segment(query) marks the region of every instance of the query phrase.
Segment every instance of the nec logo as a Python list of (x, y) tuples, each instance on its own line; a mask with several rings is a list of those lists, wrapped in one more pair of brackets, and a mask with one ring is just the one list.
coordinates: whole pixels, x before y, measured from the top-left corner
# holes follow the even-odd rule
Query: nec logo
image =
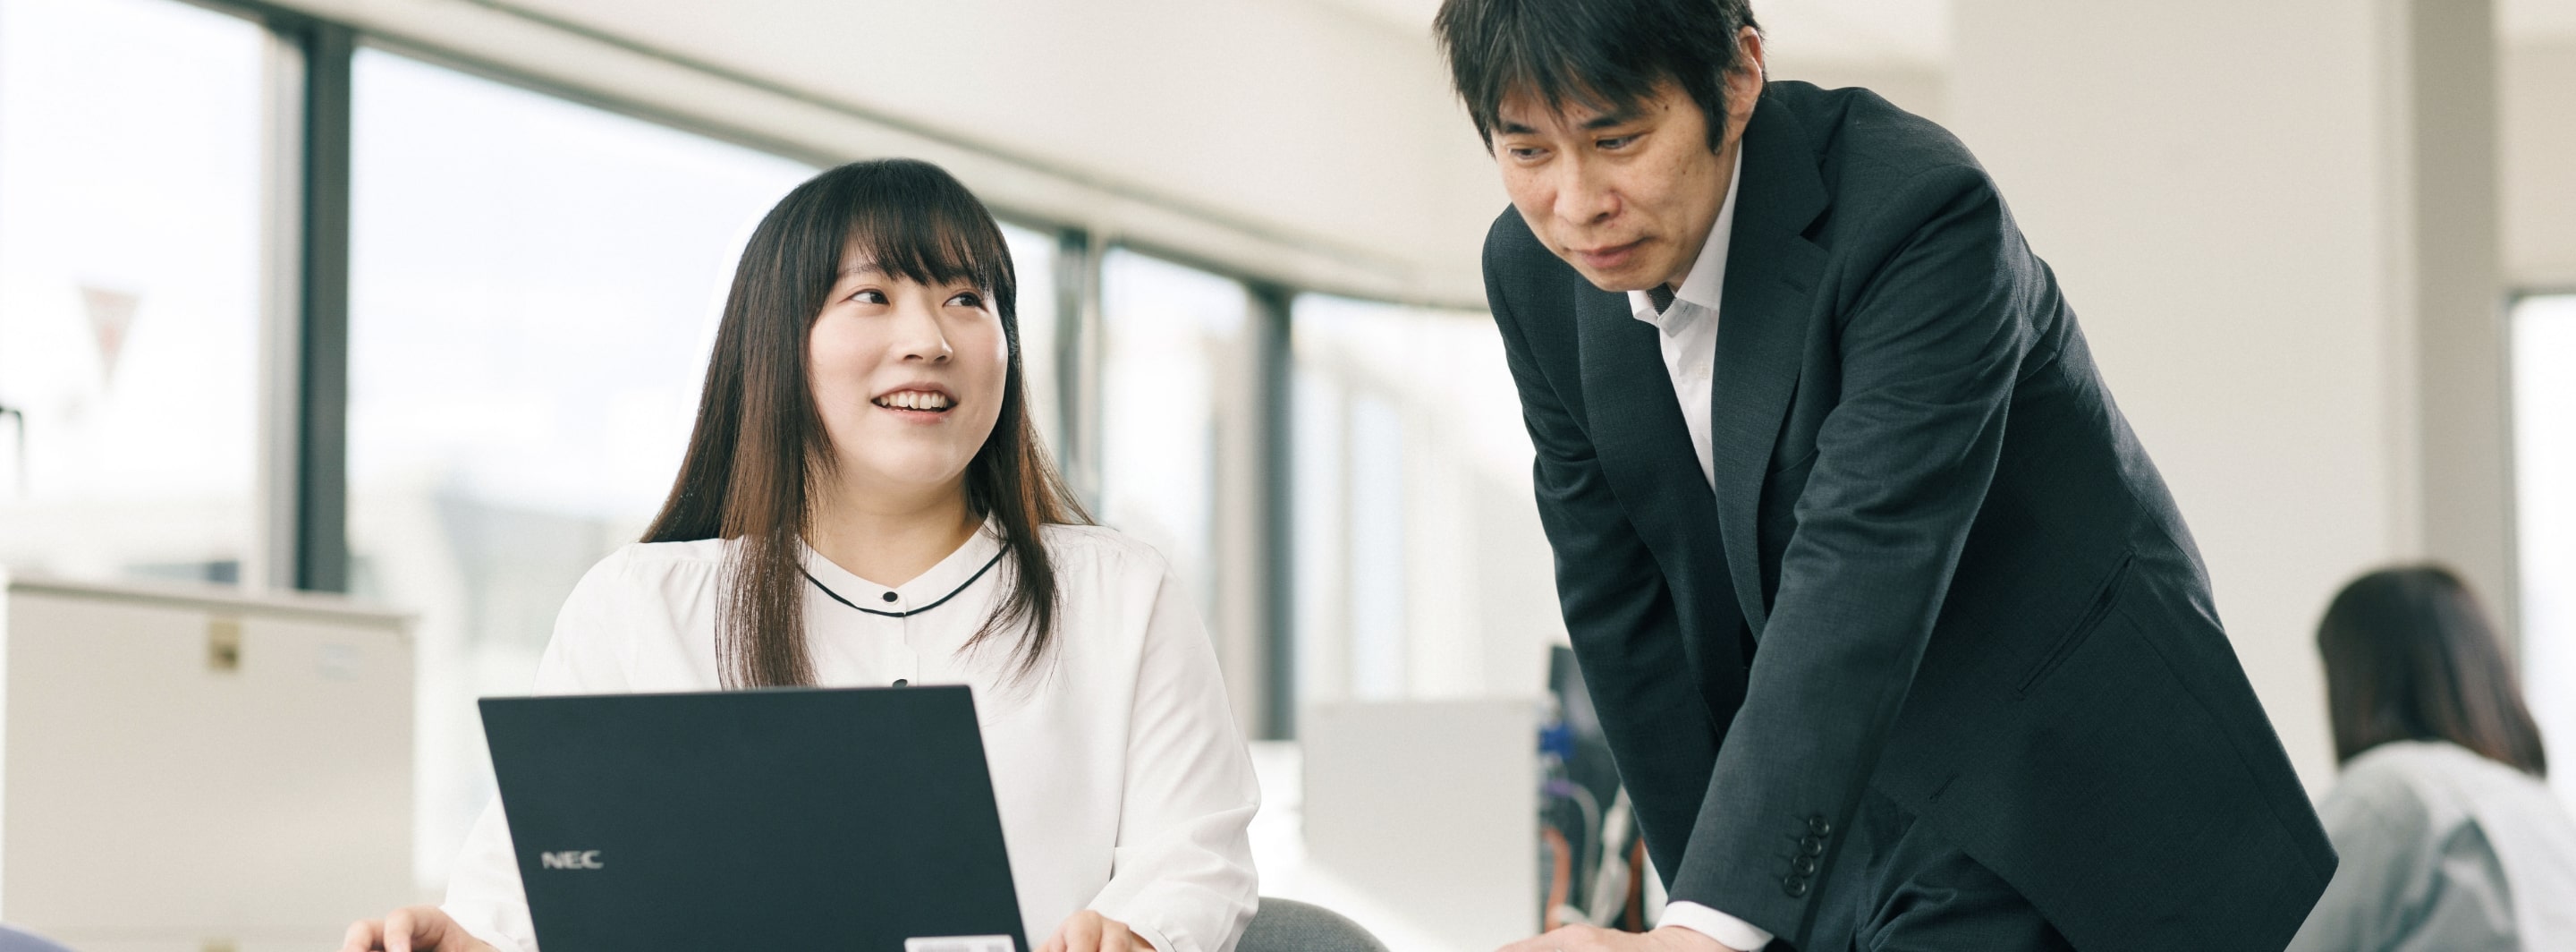
[(565, 851), (545, 852), (541, 854), (541, 863), (545, 869), (604, 869), (604, 864), (599, 858), (601, 851), (594, 850), (586, 851)]

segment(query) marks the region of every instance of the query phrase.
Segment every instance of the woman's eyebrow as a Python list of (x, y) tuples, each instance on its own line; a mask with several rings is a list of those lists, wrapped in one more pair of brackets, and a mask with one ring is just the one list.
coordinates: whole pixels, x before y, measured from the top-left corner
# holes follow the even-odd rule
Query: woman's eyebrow
[(883, 276), (886, 272), (873, 261), (863, 261), (844, 266), (838, 273), (844, 276)]

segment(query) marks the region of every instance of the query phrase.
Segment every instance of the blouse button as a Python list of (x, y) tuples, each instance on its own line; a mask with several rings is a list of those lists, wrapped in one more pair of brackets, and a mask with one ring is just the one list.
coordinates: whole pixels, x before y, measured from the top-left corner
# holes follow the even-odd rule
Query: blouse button
[(908, 685), (908, 679), (897, 678), (892, 682), (892, 686), (897, 687), (903, 687)]
[(882, 595), (883, 602), (891, 603), (897, 601), (898, 597), (897, 593), (889, 591)]

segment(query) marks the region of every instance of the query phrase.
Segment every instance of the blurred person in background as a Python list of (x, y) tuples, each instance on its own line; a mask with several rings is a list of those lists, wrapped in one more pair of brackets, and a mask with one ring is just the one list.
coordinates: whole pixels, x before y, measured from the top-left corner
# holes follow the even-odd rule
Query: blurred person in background
[(2343, 774), (2319, 809), (2342, 864), (2290, 949), (2298, 952), (2449, 952), (2576, 949), (2576, 824), (2545, 784), (2546, 765), (2540, 733), (2528, 712), (2504, 646), (2477, 599), (2454, 573), (2439, 566), (2379, 570), (2353, 581), (2335, 597), (2320, 623), (2317, 642), (2326, 670), (2330, 719)]

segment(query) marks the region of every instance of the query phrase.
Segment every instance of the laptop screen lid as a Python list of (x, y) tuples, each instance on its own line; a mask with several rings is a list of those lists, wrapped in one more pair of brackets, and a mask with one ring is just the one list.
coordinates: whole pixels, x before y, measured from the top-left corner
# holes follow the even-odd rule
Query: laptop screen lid
[(961, 685), (890, 688), (755, 690), (705, 693), (488, 698), (480, 703), (504, 809), (540, 945), (549, 952), (600, 950), (825, 949), (865, 952), (1026, 952), (1027, 946), (970, 691)]

